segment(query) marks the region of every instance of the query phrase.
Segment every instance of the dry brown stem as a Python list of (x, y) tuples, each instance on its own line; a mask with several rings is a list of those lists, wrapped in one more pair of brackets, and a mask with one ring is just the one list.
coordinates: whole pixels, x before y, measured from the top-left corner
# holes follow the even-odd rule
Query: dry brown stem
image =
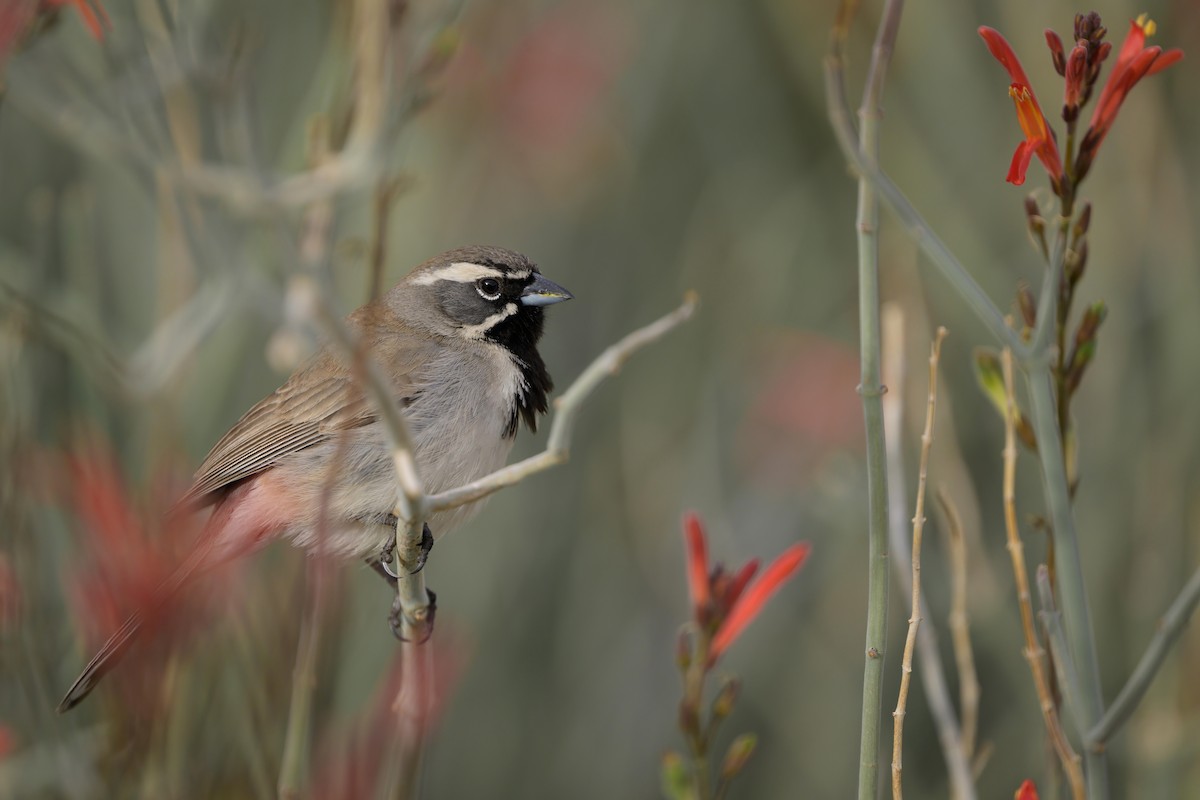
[(929, 389), (924, 430), (922, 434), (919, 462), (918, 483), (912, 527), (912, 597), (911, 612), (902, 660), (902, 674), (897, 704), (893, 716), (892, 792), (894, 800), (902, 799), (902, 756), (903, 728), (912, 669), (912, 661), (920, 620), (920, 557), (925, 519), (924, 511), (928, 464), (936, 409), (937, 373), (941, 344), (946, 334), (945, 327), (938, 327), (929, 358)]
[(1045, 653), (1037, 637), (1034, 621), (1022, 542), (1019, 535), (1015, 507), (1015, 479), (1017, 452), (1015, 441), (1015, 426), (1016, 408), (1013, 385), (1013, 360), (1011, 351), (1006, 347), (1001, 354), (1006, 394), (1004, 466), (1003, 473), (1003, 502), (1007, 541), (1015, 578), (1022, 626), (1025, 642), (1024, 655), (1031, 669), (1045, 725), (1053, 746), (1061, 761), (1075, 800), (1083, 800), (1086, 796), (1080, 756), (1074, 752), (1062, 729), (1056, 705), (1053, 699), (1046, 670)]

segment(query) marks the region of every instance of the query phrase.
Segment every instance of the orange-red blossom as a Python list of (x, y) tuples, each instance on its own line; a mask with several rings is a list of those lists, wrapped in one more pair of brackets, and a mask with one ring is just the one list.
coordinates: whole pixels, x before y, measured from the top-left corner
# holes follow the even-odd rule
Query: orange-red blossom
[(792, 545), (779, 556), (753, 581), (759, 565), (758, 560), (751, 560), (735, 573), (727, 573), (720, 564), (710, 569), (705, 535), (702, 523), (697, 515), (689, 513), (684, 518), (688, 581), (694, 618), (700, 629), (712, 633), (707, 655), (710, 666), (730, 646), (760, 612), (770, 598), (803, 565), (811, 546), (805, 542)]
[(1025, 136), (1015, 151), (1006, 180), (1015, 185), (1023, 185), (1028, 165), (1035, 154), (1054, 182), (1060, 181), (1063, 174), (1062, 163), (1054, 136), (1038, 103), (1023, 67), (1009, 44), (999, 32), (987, 26), (981, 26), (979, 32), (990, 52), (1008, 72), (1011, 78), (1009, 93), (1015, 104), (1019, 124)]
[[(1184, 53), (1177, 49), (1164, 51), (1158, 46), (1146, 47), (1146, 39), (1155, 33), (1156, 25), (1143, 13), (1130, 23), (1130, 29), (1119, 51), (1114, 65), (1096, 103), (1089, 125), (1080, 145), (1077, 159), (1071, 166), (1070, 178), (1075, 184), (1086, 175), (1126, 96), (1142, 77), (1159, 72), (1182, 59)], [(991, 53), (1010, 75), (1009, 94), (1015, 104), (1019, 124), (1025, 137), (1016, 150), (1007, 177), (1008, 182), (1019, 185), (1024, 183), (1027, 168), (1033, 156), (1037, 156), (1049, 175), (1056, 192), (1061, 194), (1064, 187), (1064, 167), (1055, 138), (1039, 105), (1027, 76), (1013, 49), (999, 32), (986, 26), (977, 29)], [(1076, 42), (1069, 55), (1065, 55), (1061, 41), (1053, 31), (1045, 31), (1057, 71), (1065, 78), (1063, 117), (1072, 131), (1080, 105), (1087, 101), (1102, 61), (1109, 55), (1110, 45), (1099, 42), (1105, 33), (1097, 14), (1076, 18), (1076, 34), (1083, 37)]]

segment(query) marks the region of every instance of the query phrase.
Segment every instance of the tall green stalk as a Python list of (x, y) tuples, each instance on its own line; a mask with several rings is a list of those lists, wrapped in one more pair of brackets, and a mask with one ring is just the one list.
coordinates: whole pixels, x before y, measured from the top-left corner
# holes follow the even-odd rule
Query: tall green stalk
[[(1097, 723), (1104, 713), (1098, 660), (1075, 523), (1059, 434), (1057, 410), (1048, 353), (1040, 358), (1025, 365), (1030, 393), (1032, 422), (1037, 439), (1046, 499), (1050, 512), (1054, 540), (1059, 600), (1079, 687), (1080, 707), (1077, 711), (1084, 733)], [(1106, 800), (1109, 795), (1106, 757), (1103, 751), (1085, 747), (1083, 752), (1089, 800)]]
[[(858, 794), (860, 800), (871, 800), (877, 793), (882, 692), (886, 646), (889, 573), (888, 554), (888, 497), (886, 451), (882, 397), (885, 390), (881, 377), (881, 348), (878, 251), (878, 200), (871, 182), (863, 177), (859, 183), (857, 220), (860, 342), (860, 382), (858, 390), (862, 399), (867, 446), (866, 455), (868, 490), (868, 535), (869, 539), (868, 592)], [(903, 0), (888, 0), (878, 30), (860, 112), (859, 153), (873, 167), (878, 158), (878, 133), (883, 85), (903, 7)]]

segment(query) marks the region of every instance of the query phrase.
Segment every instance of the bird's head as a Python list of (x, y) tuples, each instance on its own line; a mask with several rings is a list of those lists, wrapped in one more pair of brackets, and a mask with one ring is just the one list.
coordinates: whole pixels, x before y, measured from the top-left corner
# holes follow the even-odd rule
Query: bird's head
[(569, 291), (542, 276), (534, 263), (520, 253), (496, 247), (474, 246), (448, 251), (422, 264), (394, 289), (388, 303), (405, 317), (436, 334), (471, 341), (487, 341), (504, 346), (519, 357), (536, 345), (543, 331), (543, 307), (573, 298)]

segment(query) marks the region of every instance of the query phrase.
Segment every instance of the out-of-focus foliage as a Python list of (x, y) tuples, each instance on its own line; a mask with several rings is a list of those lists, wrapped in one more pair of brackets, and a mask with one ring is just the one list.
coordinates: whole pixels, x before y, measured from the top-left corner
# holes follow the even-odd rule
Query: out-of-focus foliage
[[(778, 596), (720, 664), (742, 678), (731, 730), (756, 732), (757, 752), (734, 789), (742, 797), (847, 797), (856, 777), (866, 567), (865, 496), (855, 337), (854, 188), (826, 125), (820, 70), (833, 3), (529, 0), (409, 2), (384, 106), (398, 112), (360, 177), (334, 196), (331, 261), (338, 305), (347, 311), (367, 299), (375, 185), (385, 177), (403, 180), (388, 217), (387, 282), (430, 255), (459, 244), (485, 241), (522, 250), (578, 298), (551, 311), (542, 353), (561, 388), (605, 345), (697, 289), (705, 302), (696, 320), (634, 359), (583, 411), (569, 465), (499, 494), (471, 525), (439, 543), (427, 567), (455, 674), (425, 761), (427, 797), (657, 797), (662, 752), (678, 747), (675, 633), (688, 612), (678, 521), (683, 508), (702, 511), (715, 549), (737, 563), (809, 539), (814, 547), (802, 577)], [(0, 797), (274, 797), (305, 585), (303, 557), (279, 544), (256, 557), (175, 654), (164, 652), (149, 678), (153, 713), (140, 713), (116, 680), (65, 718), (52, 710), (94, 644), (97, 608), (80, 602), (80, 584), (100, 569), (96, 520), (81, 512), (68, 463), (97, 442), (109, 442), (120, 471), (110, 482), (141, 537), (221, 432), (280, 381), (314, 342), (288, 302), (291, 277), (309, 269), (302, 241), (308, 204), (269, 190), (309, 167), (314, 115), (323, 114), (331, 142), (345, 136), (357, 74), (351, 3), (111, 0), (102, 44), (69, 7), (0, 59), (0, 612)], [(1081, 307), (1104, 299), (1109, 313), (1075, 403), (1080, 483), (1075, 499), (1107, 696), (1115, 696), (1166, 606), (1200, 559), (1199, 244), (1200, 117), (1198, 60), (1185, 60), (1130, 96), (1083, 193), (1094, 205)], [(1077, 7), (1060, 1), (910, 4), (885, 95), (882, 162), (993, 297), (1006, 303), (1022, 280), (1038, 285), (1040, 261), (1027, 240), (1022, 190), (1003, 182), (1018, 130), (996, 66), (974, 31), (983, 23), (1004, 30), (1038, 86), (1056, 86), (1041, 30), (1066, 28)], [(1021, 645), (1000, 514), (1000, 421), (974, 384), (972, 353), (987, 334), (886, 221), (882, 241), (884, 292), (906, 311), (911, 364), (920, 364), (935, 325), (951, 328), (942, 359), (943, 395), (929, 479), (946, 487), (963, 513), (970, 552), (972, 630), (982, 690), (979, 741), (991, 747), (981, 796), (1005, 796), (1026, 777), (1047, 788), (1047, 750)], [(380, 756), (375, 709), (392, 674), (396, 646), (387, 627), (388, 589), (362, 565), (338, 569), (318, 672), (311, 772), (320, 787)], [(1170, 797), (1199, 794), (1200, 626), (1193, 625), (1111, 753), (1117, 796)], [(913, 797), (945, 795), (945, 772), (918, 681), (914, 681), (906, 727), (905, 785)], [(1138, 7), (1115, 1), (1099, 9), (1112, 31), (1149, 9), (1163, 43), (1200, 56), (1200, 11), (1188, 0)], [(922, 576), (948, 665), (946, 548), (928, 535)], [(1021, 459), (1017, 503), (1023, 522), (1041, 511), (1036, 460)], [(907, 603), (893, 604), (886, 696), (894, 699)], [(904, 391), (914, 440), (925, 394), (925, 371), (911, 368)], [(853, 40), (852, 84), (860, 80), (870, 44), (865, 26)], [(1031, 563), (1043, 557), (1042, 533), (1022, 526)], [(522, 435), (516, 456), (536, 451), (540, 438)]]

